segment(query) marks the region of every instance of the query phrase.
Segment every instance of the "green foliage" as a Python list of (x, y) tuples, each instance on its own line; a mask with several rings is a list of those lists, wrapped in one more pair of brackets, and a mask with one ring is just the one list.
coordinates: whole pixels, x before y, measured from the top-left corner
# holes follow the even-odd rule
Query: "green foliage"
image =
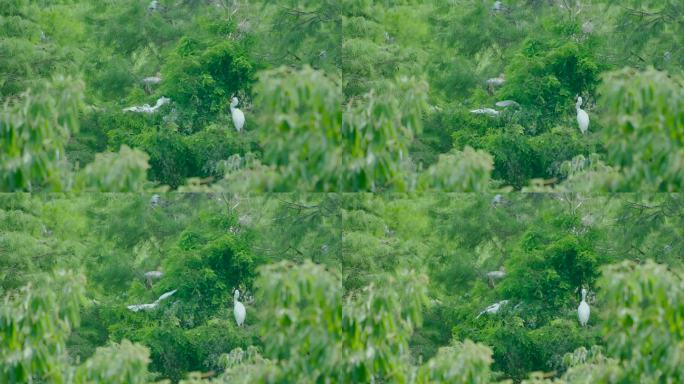
[(492, 362), (491, 351), (488, 347), (467, 340), (464, 342), (457, 342), (452, 346), (442, 347), (434, 358), (433, 358), (419, 371), (417, 383), (451, 383), (455, 384), (464, 383), (472, 384), (491, 383), (491, 377), (490, 366)]
[(147, 383), (147, 367), (149, 363), (149, 351), (145, 347), (132, 343), (125, 339), (121, 344), (113, 343), (106, 347), (102, 347), (98, 348), (94, 355), (81, 366), (76, 371), (74, 383), (95, 383), (104, 382), (117, 384), (120, 383)]
[(147, 180), (148, 158), (147, 154), (138, 150), (131, 149), (123, 144), (118, 154), (110, 153), (101, 153), (96, 155), (94, 162), (87, 165), (77, 176), (75, 189), (82, 191), (95, 191), (128, 192), (142, 191)]
[(82, 96), (82, 83), (71, 79), (58, 77), (51, 82), (43, 82), (34, 89), (26, 91), (16, 100), (8, 99), (2, 107), (0, 129), (0, 191), (25, 191), (44, 186), (50, 189), (59, 190), (63, 188), (64, 147), (70, 136), (78, 130), (78, 122), (77, 115)]
[(84, 288), (82, 282), (83, 277), (61, 271), (56, 273), (50, 278), (44, 277), (36, 282), (35, 286), (25, 285), (16, 297), (6, 295), (0, 308), (0, 324), (2, 347), (0, 351), (0, 376), (3, 382), (14, 383), (29, 382), (35, 379), (42, 379), (63, 383), (70, 373), (64, 369), (66, 339), (72, 327), (77, 326), (79, 321), (78, 309), (80, 304), (84, 299)]
[(423, 174), (425, 189), (456, 192), (475, 192), (486, 191), (489, 187), (491, 172), (493, 168), (493, 159), (488, 153), (481, 151), (477, 151), (467, 146), (463, 151), (452, 150), (452, 154), (440, 155), (437, 163), (433, 165)]
[(682, 173), (684, 157), (684, 110), (682, 93), (684, 82), (679, 76), (672, 77), (664, 73), (651, 69), (637, 73), (629, 69), (613, 73), (606, 78), (606, 84), (603, 88), (608, 145), (608, 158), (622, 169), (626, 189), (658, 192), (665, 191), (680, 191), (684, 177)]
[(682, 380), (684, 376), (682, 369), (680, 349), (684, 323), (681, 318), (681, 307), (682, 281), (679, 275), (668, 270), (666, 266), (656, 264), (652, 261), (648, 261), (643, 265), (638, 266), (630, 262), (624, 262), (607, 268), (606, 275), (611, 277), (601, 280), (605, 295), (605, 309), (607, 318), (613, 321), (603, 326), (607, 336), (609, 353), (622, 360), (620, 375), (622, 378), (637, 377), (647, 382), (656, 382), (667, 379)]
[(236, 43), (229, 40), (219, 39), (207, 41), (200, 40), (192, 37), (183, 37), (178, 42), (173, 53), (162, 68), (162, 75), (164, 79), (161, 92), (179, 104), (193, 125), (201, 125), (219, 113), (225, 110), (230, 98), (239, 92), (243, 95), (247, 95), (254, 77), (254, 65), (250, 61), (243, 49)]

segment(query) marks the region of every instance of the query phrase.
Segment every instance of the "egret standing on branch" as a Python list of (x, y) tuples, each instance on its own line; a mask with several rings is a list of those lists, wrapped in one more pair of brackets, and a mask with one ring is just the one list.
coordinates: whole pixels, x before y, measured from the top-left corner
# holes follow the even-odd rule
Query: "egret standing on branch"
[(584, 134), (587, 132), (589, 125), (589, 117), (586, 111), (584, 111), (581, 107), (583, 100), (581, 96), (577, 100), (576, 104), (577, 116), (577, 120), (581, 133)]
[(582, 300), (578, 308), (578, 318), (581, 326), (585, 326), (588, 322), (590, 315), (590, 308), (586, 300), (587, 289), (582, 288)]
[(233, 97), (230, 104), (230, 108), (233, 122), (235, 127), (238, 132), (241, 132), (245, 122), (245, 118), (244, 114), (241, 110), (237, 108), (238, 102), (237, 97)]
[(239, 290), (236, 289), (234, 292), (234, 315), (236, 322), (238, 326), (242, 326), (245, 320), (246, 314), (246, 310), (243, 304), (240, 302), (238, 300), (240, 294)]

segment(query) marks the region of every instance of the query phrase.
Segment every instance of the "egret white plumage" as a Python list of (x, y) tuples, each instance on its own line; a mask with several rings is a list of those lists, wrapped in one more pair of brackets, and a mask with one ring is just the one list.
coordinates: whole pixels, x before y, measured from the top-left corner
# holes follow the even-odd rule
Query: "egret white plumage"
[(237, 108), (238, 102), (237, 97), (233, 97), (230, 104), (230, 108), (233, 122), (235, 127), (238, 132), (241, 132), (245, 122), (245, 118), (244, 114), (241, 110)]
[(488, 282), (488, 284), (490, 288), (494, 288), (496, 279), (497, 280), (499, 280), (504, 278), (506, 274), (504, 267), (500, 267), (500, 269), (499, 270), (487, 272)]
[(238, 301), (240, 293), (237, 289), (234, 292), (234, 317), (238, 326), (242, 326), (245, 320), (246, 316), (246, 310), (243, 304), (239, 301)]
[(137, 312), (141, 310), (148, 310), (155, 309), (159, 304), (162, 301), (174, 294), (177, 290), (172, 290), (161, 295), (155, 302), (147, 304), (130, 305), (126, 307), (131, 311)]
[(499, 87), (505, 83), (505, 76), (502, 72), (499, 76), (499, 77), (487, 79), (486, 83), (488, 86), (488, 90), (490, 94), (492, 94), (495, 87)]
[(584, 287), (581, 292), (582, 292), (582, 300), (579, 306), (578, 307), (578, 318), (581, 326), (585, 326), (588, 322), (590, 315), (590, 308), (587, 302), (586, 301), (586, 297), (587, 291)]
[(587, 132), (589, 125), (589, 117), (586, 111), (580, 108), (583, 101), (581, 95), (577, 100), (576, 104), (577, 116), (577, 120), (581, 133), (584, 134)]
[(143, 274), (143, 275), (145, 279), (145, 284), (148, 289), (151, 289), (153, 280), (155, 280), (159, 279), (163, 276), (163, 272), (159, 271), (148, 271)]
[(146, 77), (142, 79), (146, 93), (148, 94), (152, 92), (152, 86), (155, 85), (159, 84), (162, 80), (161, 76), (158, 72), (156, 76), (152, 76)]
[(484, 314), (497, 314), (501, 307), (509, 302), (508, 300), (503, 300), (499, 302), (491, 305), (486, 308), (475, 318), (478, 318)]
[(497, 116), (500, 112), (491, 108), (482, 108), (480, 109), (470, 110), (471, 113), (478, 114), (483, 114), (491, 116)]
[(499, 101), (495, 103), (496, 106), (505, 108), (511, 106), (519, 106), (519, 104), (513, 100), (502, 100), (504, 101)]
[(145, 113), (154, 113), (162, 106), (169, 103), (172, 99), (165, 97), (160, 97), (157, 101), (154, 107), (150, 107), (148, 103), (141, 106), (134, 106), (125, 108), (122, 110), (126, 112)]

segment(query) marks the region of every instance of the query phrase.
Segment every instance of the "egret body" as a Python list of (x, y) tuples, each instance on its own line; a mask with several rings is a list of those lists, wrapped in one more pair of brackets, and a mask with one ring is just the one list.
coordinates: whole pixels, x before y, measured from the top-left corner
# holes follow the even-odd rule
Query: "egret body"
[(233, 97), (230, 106), (231, 113), (234, 125), (237, 131), (241, 132), (245, 122), (245, 118), (244, 114), (241, 110), (237, 108), (238, 102), (237, 97)]
[(577, 120), (581, 133), (584, 134), (587, 132), (589, 125), (589, 117), (587, 113), (587, 112), (582, 109), (581, 108), (582, 100), (583, 102), (581, 95), (577, 100), (576, 104), (577, 116)]
[(240, 296), (239, 290), (236, 289), (234, 293), (234, 315), (236, 322), (238, 326), (242, 326), (244, 323), (246, 316), (246, 310), (243, 304), (239, 301), (238, 302), (239, 294)]
[(587, 290), (583, 288), (582, 291), (582, 300), (579, 306), (578, 307), (578, 318), (581, 326), (585, 326), (588, 322), (590, 315), (590, 308), (587, 302), (586, 301), (586, 296)]

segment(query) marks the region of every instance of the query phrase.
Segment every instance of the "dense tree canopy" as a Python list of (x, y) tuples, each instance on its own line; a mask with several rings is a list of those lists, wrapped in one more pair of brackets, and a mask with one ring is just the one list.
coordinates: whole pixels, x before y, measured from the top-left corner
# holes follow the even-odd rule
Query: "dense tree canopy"
[[(148, 382), (162, 379), (228, 382), (359, 382), (436, 383), (487, 382), (555, 379), (567, 383), (629, 381), (642, 376), (653, 381), (681, 375), (678, 346), (682, 257), (684, 202), (679, 195), (582, 196), (573, 194), (478, 195), (433, 193), (421, 196), (397, 195), (304, 195), (282, 194), (253, 197), (217, 194), (5, 195), (0, 200), (2, 224), (0, 236), (3, 306), (0, 315), (3, 381), (22, 382), (30, 379), (69, 382), (93, 382), (112, 375), (127, 382)], [(576, 321), (581, 288), (587, 289), (591, 315), (587, 327)], [(247, 308), (246, 324), (237, 327), (232, 312), (234, 289)], [(153, 309), (133, 311), (128, 305), (156, 302)], [(144, 276), (147, 271), (161, 271), (159, 280)], [(492, 303), (501, 303), (499, 311), (485, 312)], [(490, 271), (503, 271), (503, 278), (491, 278)], [(173, 292), (169, 298), (155, 302), (165, 292)]]
[(684, 7), (679, 0), (32, 0), (3, 0), (0, 11), (0, 383), (396, 383), (400, 384), (475, 383), (676, 383), (684, 381), (684, 281), (684, 196), (679, 194), (684, 183)]

